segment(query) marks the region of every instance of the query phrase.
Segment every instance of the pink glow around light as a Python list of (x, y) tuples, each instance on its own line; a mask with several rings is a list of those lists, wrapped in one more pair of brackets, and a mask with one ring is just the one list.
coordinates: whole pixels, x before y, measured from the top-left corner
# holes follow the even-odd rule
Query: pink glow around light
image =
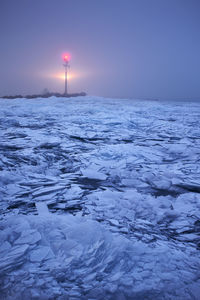
[(62, 56), (64, 61), (67, 62), (69, 61), (71, 57), (69, 53), (64, 53), (63, 56)]

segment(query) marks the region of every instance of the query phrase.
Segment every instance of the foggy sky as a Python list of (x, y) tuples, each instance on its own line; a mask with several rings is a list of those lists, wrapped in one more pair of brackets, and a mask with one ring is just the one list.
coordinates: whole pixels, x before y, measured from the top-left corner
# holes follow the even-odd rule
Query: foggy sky
[(92, 95), (112, 97), (177, 99), (178, 98), (200, 98), (200, 0), (195, 0), (0, 0), (0, 95), (40, 93), (45, 87), (51, 91), (64, 92), (64, 85), (62, 80), (53, 75), (63, 72), (61, 55), (64, 51), (71, 53), (70, 72), (74, 77), (69, 82), (69, 92), (75, 92), (84, 91)]

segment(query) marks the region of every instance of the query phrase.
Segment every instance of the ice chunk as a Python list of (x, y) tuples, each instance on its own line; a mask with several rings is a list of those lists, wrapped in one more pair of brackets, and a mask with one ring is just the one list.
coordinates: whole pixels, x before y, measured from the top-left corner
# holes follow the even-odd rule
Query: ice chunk
[(83, 169), (81, 170), (83, 177), (91, 178), (90, 179), (106, 180), (107, 177), (108, 176), (102, 173), (97, 171), (98, 170), (90, 169)]
[(34, 230), (25, 230), (27, 231), (23, 231), (22, 234), (15, 242), (16, 246), (18, 244), (34, 244), (41, 240), (41, 236), (39, 232)]
[(119, 221), (114, 219), (109, 219), (110, 224), (115, 226), (119, 226)]
[(65, 186), (56, 186), (52, 187), (40, 188), (35, 191), (32, 193), (33, 197), (37, 197), (47, 195), (51, 193), (56, 192), (62, 190), (66, 188)]
[(46, 203), (42, 202), (36, 202), (36, 205), (38, 212), (39, 215), (49, 215), (50, 214), (47, 206)]
[(0, 247), (0, 252), (5, 252), (9, 250), (10, 250), (11, 246), (11, 244), (7, 241), (6, 241), (2, 243)]
[(6, 271), (6, 270), (14, 268), (22, 264), (24, 261), (23, 257), (27, 250), (28, 250), (29, 246), (26, 244), (24, 245), (16, 246), (11, 248), (9, 252), (7, 252), (7, 254), (2, 257), (1, 258), (0, 263), (0, 267), (1, 271)]
[(46, 246), (41, 246), (37, 249), (32, 251), (30, 255), (30, 261), (33, 262), (43, 262), (41, 261), (46, 260), (54, 257), (54, 255), (51, 249), (52, 248), (50, 248)]

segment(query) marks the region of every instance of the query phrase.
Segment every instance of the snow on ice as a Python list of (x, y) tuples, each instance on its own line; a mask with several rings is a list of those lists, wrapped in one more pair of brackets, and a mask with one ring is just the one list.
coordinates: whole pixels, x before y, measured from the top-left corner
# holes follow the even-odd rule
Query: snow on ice
[(0, 229), (0, 299), (84, 299), (132, 300), (147, 299), (177, 299), (182, 300), (199, 299), (200, 289), (200, 171), (200, 103), (168, 103), (85, 97), (66, 99), (52, 97), (48, 100), (40, 99), (28, 100), (24, 99), (6, 100), (1, 99), (0, 124), (0, 208), (1, 212)]

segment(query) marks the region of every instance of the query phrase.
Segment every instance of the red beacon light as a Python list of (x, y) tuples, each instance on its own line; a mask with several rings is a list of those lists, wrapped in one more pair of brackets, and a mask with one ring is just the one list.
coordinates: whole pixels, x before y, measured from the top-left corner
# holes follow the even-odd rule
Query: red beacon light
[(65, 54), (63, 55), (63, 59), (65, 62), (69, 62), (70, 58), (70, 55), (69, 54)]

